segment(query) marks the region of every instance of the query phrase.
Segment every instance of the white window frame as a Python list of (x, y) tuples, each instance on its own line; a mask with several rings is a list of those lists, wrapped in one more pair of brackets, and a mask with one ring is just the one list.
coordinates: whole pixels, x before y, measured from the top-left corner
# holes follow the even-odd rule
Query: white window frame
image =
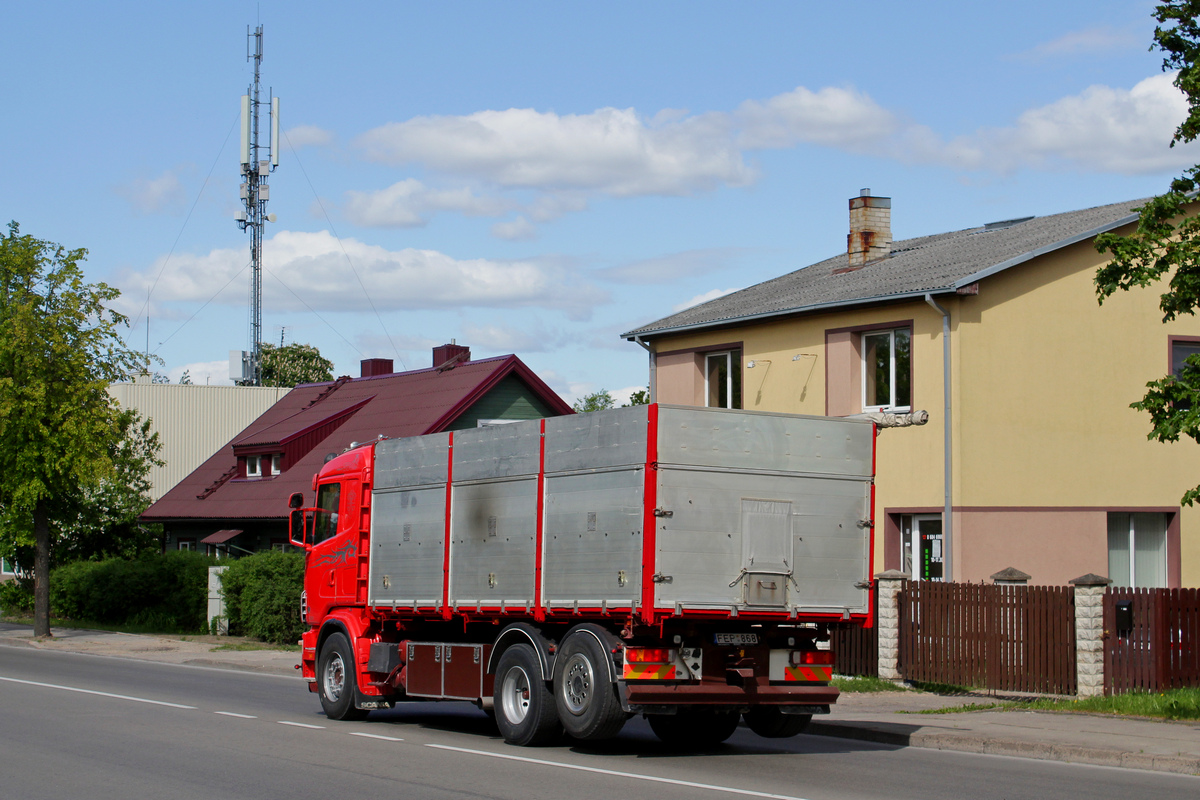
[[(1137, 547), (1136, 518), (1139, 512), (1115, 512), (1124, 514), (1128, 519), (1128, 537), (1127, 541), (1129, 569), (1128, 575), (1120, 576), (1110, 575), (1114, 585), (1135, 588), (1163, 588), (1168, 586), (1170, 581), (1170, 563), (1168, 549), (1170, 545), (1170, 520), (1163, 513), (1163, 543), (1162, 550), (1154, 557), (1160, 559), (1158, 568), (1162, 577), (1162, 582), (1160, 586), (1151, 586), (1139, 585), (1136, 578), (1137, 574)], [(1111, 560), (1111, 549), (1108, 554)]]
[(254, 455), (250, 456), (246, 456), (246, 478), (257, 478), (262, 477), (262, 471), (261, 456)]
[(282, 454), (273, 454), (271, 457), (271, 475), (277, 475), (281, 474)]
[(176, 545), (178, 550), (183, 551), (189, 551), (193, 552), (197, 551), (197, 540), (194, 538), (187, 538), (183, 539), (178, 539)]
[[(733, 353), (739, 353), (739, 362), (736, 368), (741, 369), (741, 350), (735, 348), (727, 350), (708, 352), (704, 353), (704, 407), (719, 408), (733, 408), (734, 382), (734, 365), (732, 359)], [(711, 389), (709, 359), (714, 359), (724, 356), (726, 369), (725, 391), (727, 406), (710, 405)]]
[[(859, 335), (861, 355), (861, 403), (863, 412), (906, 412), (911, 410), (911, 379), (909, 389), (910, 402), (905, 405), (895, 405), (897, 382), (895, 335), (897, 331), (907, 331), (909, 339), (910, 377), (911, 378), (911, 368), (912, 328), (905, 326), (894, 328), (862, 331)], [(875, 405), (867, 403), (868, 381), (868, 365), (866, 339), (872, 336), (879, 336), (888, 335), (889, 357), (889, 385), (890, 395), (888, 404)]]

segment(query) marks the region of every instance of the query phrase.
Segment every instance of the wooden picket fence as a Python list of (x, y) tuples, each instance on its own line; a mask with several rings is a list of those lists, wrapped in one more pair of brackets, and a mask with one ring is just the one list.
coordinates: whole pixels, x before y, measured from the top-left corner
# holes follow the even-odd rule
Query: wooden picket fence
[(1074, 594), (1071, 587), (985, 585), (908, 581), (900, 593), (899, 669), (907, 680), (996, 690), (1058, 694), (1076, 693)]
[[(1104, 652), (1105, 690), (1108, 694), (1139, 690), (1154, 692), (1200, 685), (1200, 589), (1137, 589), (1121, 587), (1109, 589), (1105, 595), (1103, 612), (1106, 635)], [(1128, 603), (1128, 609), (1123, 615), (1118, 609)]]
[[(864, 628), (856, 624), (842, 623), (831, 627), (830, 636), (830, 646), (835, 655), (836, 672), (845, 675), (878, 677), (878, 626)], [(874, 620), (878, 621), (878, 592), (872, 592), (875, 602)]]

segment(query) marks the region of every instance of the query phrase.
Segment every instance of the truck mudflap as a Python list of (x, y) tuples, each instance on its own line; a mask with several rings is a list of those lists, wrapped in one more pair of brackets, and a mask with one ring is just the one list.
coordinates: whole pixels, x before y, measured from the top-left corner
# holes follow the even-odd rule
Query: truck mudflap
[(622, 680), (617, 682), (623, 710), (629, 713), (670, 713), (669, 709), (681, 706), (727, 706), (745, 709), (756, 706), (778, 706), (783, 713), (804, 714), (828, 714), (830, 705), (835, 704), (841, 692), (836, 687), (828, 685), (794, 686), (756, 685), (743, 686), (717, 683), (692, 683), (660, 684), (631, 683)]

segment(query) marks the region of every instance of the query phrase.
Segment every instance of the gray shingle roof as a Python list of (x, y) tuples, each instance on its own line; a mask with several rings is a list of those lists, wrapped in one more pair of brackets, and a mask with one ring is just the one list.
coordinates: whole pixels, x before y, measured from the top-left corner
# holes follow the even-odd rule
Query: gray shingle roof
[(1140, 199), (1020, 221), (1007, 225), (998, 224), (893, 242), (891, 254), (852, 272), (833, 273), (847, 266), (846, 253), (685, 310), (621, 335), (628, 339), (728, 325), (761, 318), (802, 313), (827, 308), (880, 302), (918, 295), (950, 292), (1037, 256), (1086, 239), (1136, 219), (1133, 210), (1147, 201)]

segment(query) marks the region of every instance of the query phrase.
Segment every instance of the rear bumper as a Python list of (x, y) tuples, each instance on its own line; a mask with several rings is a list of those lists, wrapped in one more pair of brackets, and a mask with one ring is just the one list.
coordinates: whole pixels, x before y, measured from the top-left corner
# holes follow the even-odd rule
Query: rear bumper
[(718, 683), (672, 684), (631, 683), (622, 681), (621, 694), (628, 711), (637, 711), (646, 706), (722, 705), (743, 707), (764, 705), (777, 706), (826, 706), (835, 703), (841, 692), (836, 687), (828, 685), (797, 686), (763, 685), (740, 686)]

